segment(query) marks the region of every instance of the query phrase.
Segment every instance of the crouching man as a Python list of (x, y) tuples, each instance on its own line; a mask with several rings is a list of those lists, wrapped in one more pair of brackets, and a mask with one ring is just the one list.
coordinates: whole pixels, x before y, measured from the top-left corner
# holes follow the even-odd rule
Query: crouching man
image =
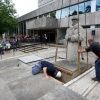
[[(35, 75), (41, 71), (42, 69), (46, 79), (49, 80), (50, 78), (50, 76), (60, 78), (61, 76), (61, 72), (57, 70), (56, 66), (55, 68), (53, 64), (47, 61), (40, 61), (39, 63), (32, 68), (32, 73)], [(37, 70), (37, 71), (36, 72), (36, 70)]]

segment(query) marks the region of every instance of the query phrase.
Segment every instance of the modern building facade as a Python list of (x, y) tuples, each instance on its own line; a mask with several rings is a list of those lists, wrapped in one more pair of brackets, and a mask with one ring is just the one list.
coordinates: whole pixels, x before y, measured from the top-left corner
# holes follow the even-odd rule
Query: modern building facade
[(38, 6), (39, 8), (47, 5), (54, 2), (55, 1), (57, 0), (38, 0)]
[(18, 33), (24, 35), (29, 34), (27, 35), (32, 35), (39, 34), (41, 36), (43, 34), (47, 34), (47, 35), (51, 40), (49, 41), (55, 41), (57, 32), (57, 29), (59, 29), (59, 39), (64, 38), (66, 34), (67, 29), (72, 25), (72, 18), (79, 18), (79, 22), (84, 29), (85, 29), (88, 36), (88, 38), (93, 38), (97, 41), (100, 41), (100, 7), (100, 0), (38, 0), (38, 9), (24, 15), (18, 18), (19, 22), (19, 28)]

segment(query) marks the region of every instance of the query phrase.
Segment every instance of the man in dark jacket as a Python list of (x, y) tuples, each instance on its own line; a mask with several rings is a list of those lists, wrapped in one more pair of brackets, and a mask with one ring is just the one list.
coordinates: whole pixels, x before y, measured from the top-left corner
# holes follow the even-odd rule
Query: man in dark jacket
[(47, 61), (39, 61), (41, 62), (37, 62), (39, 63), (33, 67), (32, 68), (32, 74), (35, 75), (39, 73), (39, 71), (40, 73), (42, 69), (43, 71), (43, 72), (45, 76), (45, 77), (47, 80), (50, 79), (50, 76), (55, 77), (56, 77), (60, 78), (61, 76), (61, 72), (57, 70), (56, 66), (55, 68), (53, 64)]
[(78, 52), (82, 53), (86, 52), (90, 52), (91, 51), (96, 55), (95, 68), (96, 77), (92, 78), (92, 80), (96, 81), (100, 81), (100, 44), (98, 42), (94, 42), (93, 39), (89, 39), (88, 42), (90, 46), (87, 48), (82, 50), (78, 50)]
[(61, 72), (56, 69), (56, 67), (53, 67), (55, 66), (51, 63), (47, 61), (41, 61), (43, 71), (46, 79), (50, 79), (50, 76), (55, 77), (59, 77), (57, 78), (61, 77)]

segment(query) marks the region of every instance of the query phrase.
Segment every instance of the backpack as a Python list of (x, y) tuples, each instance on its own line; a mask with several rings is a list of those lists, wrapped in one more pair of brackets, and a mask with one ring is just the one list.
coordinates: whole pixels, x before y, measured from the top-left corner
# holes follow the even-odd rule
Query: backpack
[(35, 75), (39, 73), (42, 69), (42, 65), (40, 61), (38, 64), (33, 66), (32, 69), (32, 74)]

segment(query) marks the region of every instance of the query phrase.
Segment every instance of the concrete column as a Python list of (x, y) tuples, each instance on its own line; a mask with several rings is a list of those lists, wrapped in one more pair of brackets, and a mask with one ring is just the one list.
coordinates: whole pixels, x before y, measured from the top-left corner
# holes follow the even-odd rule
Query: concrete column
[(19, 36), (21, 34), (22, 36), (21, 29), (21, 23), (19, 23)]
[(60, 34), (60, 30), (59, 29), (55, 30), (57, 31), (56, 40), (56, 44), (59, 40)]
[(18, 38), (20, 34), (19, 29), (19, 23), (18, 26)]
[(28, 35), (28, 29), (26, 29), (26, 35)]
[(24, 30), (24, 22), (22, 23), (23, 27), (23, 35), (25, 35)]
[(33, 37), (34, 35), (34, 28), (33, 30)]
[(26, 35), (28, 35), (28, 27), (27, 29), (28, 26), (26, 21), (25, 25), (26, 23)]
[(96, 10), (96, 0), (92, 0), (91, 3), (91, 12), (95, 12)]

